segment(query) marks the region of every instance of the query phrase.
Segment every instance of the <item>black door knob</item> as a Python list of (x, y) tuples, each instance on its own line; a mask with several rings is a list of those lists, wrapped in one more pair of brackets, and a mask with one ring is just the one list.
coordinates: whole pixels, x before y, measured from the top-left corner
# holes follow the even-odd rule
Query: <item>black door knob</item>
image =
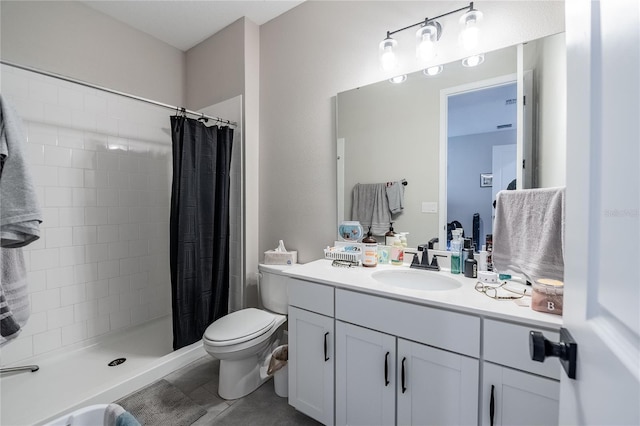
[(562, 327), (560, 330), (560, 342), (552, 342), (545, 338), (541, 332), (535, 331), (530, 331), (529, 340), (529, 348), (531, 360), (542, 362), (548, 357), (558, 357), (569, 378), (576, 379), (577, 351), (577, 344), (568, 331)]

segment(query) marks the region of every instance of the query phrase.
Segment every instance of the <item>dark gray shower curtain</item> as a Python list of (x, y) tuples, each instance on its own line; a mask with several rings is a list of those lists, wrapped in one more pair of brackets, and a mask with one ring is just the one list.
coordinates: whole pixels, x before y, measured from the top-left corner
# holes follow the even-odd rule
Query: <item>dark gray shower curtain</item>
[(229, 273), (229, 205), (231, 156), (233, 140), (233, 130), (228, 127), (207, 126), (201, 121), (181, 116), (172, 116), (173, 168), (170, 226), (170, 261), (172, 292), (173, 346), (175, 350), (200, 340), (207, 327), (214, 321), (228, 313)]

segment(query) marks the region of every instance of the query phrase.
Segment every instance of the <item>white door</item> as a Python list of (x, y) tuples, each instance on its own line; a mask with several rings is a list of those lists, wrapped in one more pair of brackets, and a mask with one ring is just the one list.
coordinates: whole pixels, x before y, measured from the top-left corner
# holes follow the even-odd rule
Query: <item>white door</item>
[(289, 350), (289, 403), (299, 411), (326, 425), (333, 424), (334, 414), (333, 406), (334, 374), (333, 336), (334, 322), (332, 318), (289, 306), (289, 315), (288, 320), (290, 337)]
[[(516, 178), (516, 144), (509, 145), (497, 145), (492, 147), (492, 172), (493, 176), (492, 181), (492, 197), (489, 203), (493, 203), (496, 198), (496, 195), (499, 191), (507, 189), (508, 185)], [(492, 208), (492, 220), (495, 216), (495, 210)]]
[(395, 423), (395, 393), (396, 389), (395, 370), (396, 337), (342, 322), (336, 320), (336, 425), (391, 425)]
[(503, 425), (507, 426), (522, 425), (542, 425), (549, 426), (558, 424), (560, 382), (548, 378), (505, 367), (488, 362), (484, 362), (483, 366), (482, 407), (482, 417), (479, 423), (484, 426)]
[(566, 232), (564, 324), (578, 344), (577, 380), (570, 380), (564, 373), (561, 378), (560, 424), (640, 424), (640, 244), (640, 166), (640, 2), (633, 0), (602, 1), (568, 0), (566, 6), (567, 64), (568, 71)]
[(479, 361), (476, 359), (398, 338), (397, 401), (397, 425), (471, 425), (478, 423), (478, 395)]

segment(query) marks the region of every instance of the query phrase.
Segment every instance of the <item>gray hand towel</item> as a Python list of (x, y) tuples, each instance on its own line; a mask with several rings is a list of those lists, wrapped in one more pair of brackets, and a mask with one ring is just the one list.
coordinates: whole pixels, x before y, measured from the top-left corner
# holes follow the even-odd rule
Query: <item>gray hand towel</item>
[(0, 155), (3, 165), (0, 176), (0, 246), (10, 248), (22, 247), (39, 238), (40, 234), (39, 228), (42, 218), (36, 196), (34, 185), (23, 154), (23, 146), (26, 140), (22, 131), (20, 118), (0, 95)]
[(372, 234), (380, 236), (385, 234), (391, 221), (391, 214), (389, 208), (386, 191), (386, 183), (379, 184), (356, 184), (352, 191), (352, 209), (351, 220), (359, 221), (366, 233), (370, 225)]
[(523, 274), (531, 283), (540, 278), (548, 278), (564, 281), (564, 228), (565, 216), (564, 212), (565, 188), (532, 189), (528, 190), (500, 191), (497, 195), (493, 239), (493, 263), (497, 272)]
[(394, 182), (386, 186), (386, 191), (388, 202), (389, 208), (391, 213), (394, 217), (399, 214), (403, 212), (404, 206), (404, 185), (400, 182)]
[(17, 336), (29, 318), (30, 312), (27, 284), (27, 276), (22, 249), (18, 248), (12, 249), (0, 248), (0, 346)]

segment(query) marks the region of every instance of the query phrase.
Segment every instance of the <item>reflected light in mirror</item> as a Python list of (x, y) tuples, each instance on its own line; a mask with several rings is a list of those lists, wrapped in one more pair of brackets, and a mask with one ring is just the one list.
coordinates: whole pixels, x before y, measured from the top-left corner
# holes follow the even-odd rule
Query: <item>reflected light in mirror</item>
[(484, 61), (484, 54), (479, 54), (481, 55), (474, 55), (466, 58), (462, 60), (462, 65), (466, 67), (474, 67), (479, 65), (483, 63)]
[(389, 81), (394, 84), (398, 84), (403, 82), (407, 80), (407, 75), (405, 74), (406, 75), (401, 75), (390, 78)]
[(443, 71), (443, 66), (440, 65), (440, 66), (429, 67), (429, 68), (423, 70), (423, 73), (427, 76), (431, 77), (435, 76), (439, 74)]

